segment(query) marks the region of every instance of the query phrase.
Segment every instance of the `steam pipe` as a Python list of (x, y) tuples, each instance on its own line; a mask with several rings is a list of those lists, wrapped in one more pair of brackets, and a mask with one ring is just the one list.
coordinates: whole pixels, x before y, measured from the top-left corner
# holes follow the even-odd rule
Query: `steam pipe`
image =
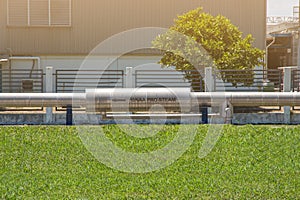
[(265, 69), (268, 70), (268, 58), (269, 52), (268, 51), (271, 46), (276, 42), (276, 37), (273, 36), (272, 38), (272, 42), (266, 47), (265, 62)]
[(8, 60), (37, 60), (37, 69), (41, 69), (41, 62), (40, 57), (26, 56), (12, 56), (8, 58), (10, 59)]
[[(105, 110), (109, 110), (112, 104), (125, 103), (129, 103), (128, 105), (133, 108), (138, 108), (145, 109), (147, 108), (139, 105), (148, 105), (148, 107), (155, 104), (167, 105), (171, 105), (171, 108), (181, 106), (177, 103), (173, 105), (171, 104), (175, 102), (173, 96), (170, 96), (170, 93), (159, 91), (159, 93), (155, 93), (156, 88), (152, 88), (148, 91), (152, 91), (152, 96), (145, 95), (143, 100), (141, 100), (142, 94), (140, 93), (136, 94), (133, 92), (130, 98), (120, 99), (119, 95), (117, 100), (114, 96), (103, 96), (104, 93), (95, 93), (91, 98), (85, 93), (0, 93), (0, 107), (40, 107), (38, 106), (48, 107), (65, 106), (69, 105), (86, 107), (96, 102), (97, 106)], [(186, 104), (194, 105), (207, 106), (219, 105), (225, 102), (229, 103), (233, 106), (242, 106), (246, 107), (257, 106), (300, 106), (300, 93), (282, 92), (284, 93), (276, 92), (270, 92), (266, 93), (260, 92), (215, 92), (211, 93), (195, 92), (190, 92), (187, 96), (183, 95), (181, 96)], [(153, 103), (153, 95), (156, 95), (157, 99)], [(167, 101), (171, 98), (170, 102)], [(119, 106), (115, 107), (119, 109)]]
[(57, 107), (70, 105), (85, 106), (86, 106), (86, 102), (85, 93), (1, 93), (0, 96), (0, 107)]
[(300, 105), (300, 93), (282, 92), (266, 92), (268, 93), (260, 92), (229, 92), (221, 93), (216, 92), (214, 93), (191, 93), (191, 97), (196, 99), (200, 102), (209, 105), (219, 104), (224, 101), (228, 101), (233, 106), (241, 106), (245, 107), (258, 106), (295, 106)]

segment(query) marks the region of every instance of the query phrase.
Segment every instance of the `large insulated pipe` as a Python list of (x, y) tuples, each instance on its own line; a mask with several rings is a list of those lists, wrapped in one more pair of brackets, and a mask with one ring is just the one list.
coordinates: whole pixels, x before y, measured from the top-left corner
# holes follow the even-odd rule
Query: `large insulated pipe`
[(139, 111), (146, 111), (154, 105), (161, 105), (172, 110), (187, 110), (193, 105), (206, 106), (219, 105), (225, 101), (229, 103), (233, 106), (243, 106), (247, 107), (254, 106), (300, 106), (300, 93), (284, 92), (285, 93), (273, 92), (264, 93), (262, 92), (223, 92), (217, 93), (191, 92), (177, 88), (167, 89), (157, 88), (145, 88), (141, 89), (102, 89), (90, 90), (85, 93), (0, 93), (0, 107), (46, 107), (65, 106), (70, 105), (96, 108), (102, 111), (107, 111), (112, 110), (112, 106), (114, 106), (114, 110), (122, 110), (126, 106)]
[(212, 104), (217, 104), (221, 101), (225, 100), (234, 106), (241, 106), (245, 107), (258, 106), (300, 106), (300, 93), (286, 92), (230, 92), (220, 93), (216, 92), (214, 93), (191, 93), (191, 98), (195, 98), (203, 104), (211, 105)]
[(160, 108), (162, 112), (165, 111), (170, 112), (174, 111), (179, 112), (190, 112), (192, 103), (190, 88), (116, 88), (112, 89), (106, 88), (108, 89), (89, 89), (86, 91), (87, 103), (87, 111), (110, 112), (139, 112), (148, 111), (152, 109), (156, 106), (155, 110), (159, 112)]
[(83, 106), (84, 108), (86, 105), (86, 94), (84, 93), (1, 93), (0, 96), (0, 107), (57, 107), (71, 105)]
[[(116, 88), (114, 89), (97, 89), (87, 90), (86, 94), (88, 106), (93, 106), (101, 111), (110, 110), (112, 106), (115, 106), (116, 110), (126, 107), (132, 108), (134, 110), (147, 110), (156, 104), (162, 105), (167, 109), (187, 109), (196, 106), (211, 106), (223, 104), (225, 101), (233, 106), (243, 106), (247, 107), (256, 106), (295, 106), (300, 105), (300, 93), (284, 92), (214, 92), (190, 92), (190, 89), (180, 88), (127, 88), (129, 89), (121, 88)], [(177, 107), (181, 104), (181, 108)]]

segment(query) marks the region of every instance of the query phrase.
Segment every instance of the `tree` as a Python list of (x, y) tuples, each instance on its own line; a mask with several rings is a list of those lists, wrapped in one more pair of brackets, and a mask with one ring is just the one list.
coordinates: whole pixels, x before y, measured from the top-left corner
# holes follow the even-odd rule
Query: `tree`
[[(243, 38), (242, 32), (225, 17), (220, 15), (214, 16), (203, 12), (201, 7), (181, 15), (177, 18), (174, 25), (170, 27), (169, 31), (157, 37), (153, 42), (154, 47), (163, 50), (163, 56), (160, 62), (162, 65), (169, 66), (175, 66), (177, 70), (188, 70), (195, 69), (199, 70), (202, 66), (209, 65), (209, 60), (208, 56), (210, 56), (215, 67), (220, 70), (232, 69), (233, 70), (247, 70), (252, 69), (258, 65), (263, 65), (262, 60), (265, 52), (252, 46), (253, 38), (250, 34)], [(231, 82), (235, 87), (238, 83), (242, 83), (245, 85), (251, 85), (253, 80), (253, 73), (246, 74), (248, 81), (243, 78), (235, 76), (232, 72), (221, 72), (221, 77), (224, 81)]]

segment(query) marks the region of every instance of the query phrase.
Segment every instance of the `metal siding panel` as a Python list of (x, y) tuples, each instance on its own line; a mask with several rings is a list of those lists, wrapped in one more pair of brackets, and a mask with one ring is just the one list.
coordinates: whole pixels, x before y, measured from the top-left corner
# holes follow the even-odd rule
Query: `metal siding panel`
[(6, 0), (0, 0), (0, 9), (1, 7), (0, 12), (0, 54), (4, 54), (6, 50), (5, 51), (6, 47), (6, 22), (7, 24), (6, 18), (7, 20), (6, 16), (7, 12), (6, 14), (7, 7)]
[(51, 22), (52, 25), (70, 25), (70, 20), (69, 11), (70, 7), (69, 2), (71, 1), (67, 0), (51, 0), (50, 8)]
[(36, 26), (43, 25), (49, 25), (48, 4), (48, 0), (30, 0), (30, 25)]
[(3, 8), (8, 8), (9, 14), (8, 21), (9, 25), (15, 26), (16, 25), (27, 25), (28, 23), (28, 11), (27, 13), (28, 4), (27, 0), (9, 0), (8, 6)]
[(11, 47), (16, 54), (86, 54), (92, 50), (95, 46), (112, 35), (116, 34), (129, 29), (140, 27), (167, 27), (171, 26), (176, 16), (199, 6), (204, 6), (204, 11), (208, 11), (214, 15), (221, 14), (227, 17), (246, 34), (251, 33), (255, 38), (255, 46), (263, 49), (265, 42), (265, 2), (262, 0), (240, 1), (242, 0), (196, 0), (187, 1), (177, 0), (151, 0), (153, 1), (145, 0), (108, 0), (104, 1), (94, 0), (72, 0), (72, 26), (63, 28), (8, 28), (9, 34), (9, 43), (7, 47)]

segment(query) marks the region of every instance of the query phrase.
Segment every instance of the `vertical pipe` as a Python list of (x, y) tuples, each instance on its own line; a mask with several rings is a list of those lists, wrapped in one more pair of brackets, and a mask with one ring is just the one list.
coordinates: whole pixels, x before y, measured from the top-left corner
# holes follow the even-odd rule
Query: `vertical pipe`
[(265, 61), (265, 66), (264, 66), (266, 70), (268, 70), (268, 66), (269, 68), (268, 63), (268, 58), (269, 54), (268, 53), (269, 49), (276, 41), (276, 37), (273, 36), (272, 38), (272, 42), (267, 46), (266, 46)]

